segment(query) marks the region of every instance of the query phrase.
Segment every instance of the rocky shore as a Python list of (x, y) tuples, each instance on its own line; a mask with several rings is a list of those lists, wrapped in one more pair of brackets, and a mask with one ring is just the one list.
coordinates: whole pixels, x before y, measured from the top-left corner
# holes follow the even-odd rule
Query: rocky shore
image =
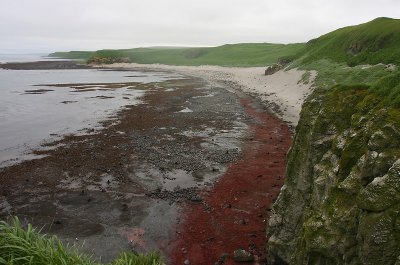
[[(88, 129), (76, 135), (68, 135), (58, 141), (49, 143), (32, 152), (42, 157), (0, 169), (0, 214), (2, 218), (15, 215), (40, 227), (44, 227), (43, 231), (59, 235), (66, 242), (79, 244), (84, 241), (83, 249), (107, 261), (116, 256), (119, 251), (131, 249), (138, 251), (147, 251), (153, 249), (166, 249), (181, 219), (179, 212), (182, 204), (203, 204), (202, 192), (211, 187), (216, 179), (227, 170), (230, 164), (238, 160), (244, 142), (249, 141), (248, 123), (254, 118), (246, 114), (239, 100), (248, 96), (232, 93), (221, 86), (217, 87), (195, 78), (180, 78), (164, 82), (130, 84), (132, 88), (145, 91), (141, 104), (128, 106), (116, 113), (113, 118), (102, 123), (101, 130)], [(117, 89), (119, 84), (109, 84), (109, 88), (103, 85), (102, 89)], [(91, 84), (79, 84), (86, 87)]]
[(0, 64), (0, 68), (2, 69), (15, 70), (43, 70), (66, 69), (87, 69), (92, 68), (80, 61), (62, 60), (55, 60), (53, 61), (44, 61), (32, 62), (28, 62), (20, 63), (22, 62), (12, 63), (6, 63)]
[[(189, 77), (162, 82), (129, 84), (134, 89), (145, 91), (141, 104), (128, 106), (118, 112), (109, 120), (103, 121), (101, 130), (88, 129), (78, 135), (68, 135), (33, 152), (43, 157), (0, 169), (0, 180), (3, 184), (0, 191), (0, 216), (17, 215), (39, 227), (44, 227), (44, 231), (56, 234), (69, 243), (86, 242), (82, 247), (85, 251), (102, 257), (103, 261), (111, 260), (121, 250), (132, 249), (136, 251), (161, 250), (169, 259), (170, 264), (235, 264), (246, 255), (260, 264), (264, 263), (265, 229), (272, 203), (276, 198), (283, 183), (285, 167), (285, 158), (291, 142), (290, 127), (285, 121), (295, 125), (303, 98), (309, 93), (311, 84), (298, 84), (303, 72), (294, 70), (265, 77), (262, 72), (240, 69), (180, 68), (162, 66), (161, 70), (181, 73)], [(123, 71), (134, 66), (116, 64), (109, 69)], [(66, 85), (87, 87), (92, 84), (54, 84), (55, 88)], [(118, 89), (119, 84), (103, 85), (102, 89)], [(160, 70), (159, 66), (153, 68), (141, 65), (140, 70)], [(290, 93), (290, 89), (301, 86), (296, 93)], [(276, 118), (271, 112), (285, 120)]]

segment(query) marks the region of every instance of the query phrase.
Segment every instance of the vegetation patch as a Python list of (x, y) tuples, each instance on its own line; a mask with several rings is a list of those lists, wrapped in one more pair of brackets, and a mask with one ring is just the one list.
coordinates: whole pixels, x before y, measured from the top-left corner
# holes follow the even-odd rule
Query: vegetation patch
[[(65, 247), (57, 237), (53, 236), (43, 235), (29, 224), (25, 226), (22, 225), (18, 218), (15, 217), (9, 222), (0, 221), (0, 264), (9, 265), (25, 265), (25, 264), (40, 265), (101, 265), (101, 263), (96, 262), (93, 258), (80, 253), (73, 247)], [(136, 254), (127, 252), (121, 254), (118, 258), (108, 265), (159, 265), (163, 264), (160, 256), (155, 253), (145, 254)]]

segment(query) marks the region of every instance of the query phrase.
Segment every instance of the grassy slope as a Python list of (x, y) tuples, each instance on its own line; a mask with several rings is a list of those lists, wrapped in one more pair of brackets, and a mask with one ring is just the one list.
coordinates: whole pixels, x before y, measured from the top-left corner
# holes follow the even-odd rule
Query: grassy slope
[(71, 51), (67, 52), (56, 52), (49, 54), (49, 57), (55, 57), (69, 59), (81, 59), (85, 60), (91, 57), (94, 53), (95, 52), (89, 51)]
[[(378, 18), (367, 23), (343, 28), (324, 35), (308, 42), (302, 54), (291, 66), (307, 70), (317, 70), (319, 74), (316, 83), (317, 87), (329, 89), (336, 84), (353, 87), (358, 85), (362, 87), (366, 85), (370, 87), (370, 92), (377, 94), (383, 98), (387, 104), (400, 108), (400, 72), (398, 68), (394, 71), (379, 63), (400, 65), (400, 20), (387, 18)], [(371, 67), (364, 67), (363, 64), (375, 65)]]
[[(78, 253), (72, 248), (64, 247), (58, 238), (39, 234), (30, 224), (24, 229), (18, 219), (14, 218), (10, 223), (0, 222), (0, 264), (9, 265), (26, 265), (24, 264), (38, 265), (102, 265), (89, 257)], [(162, 263), (160, 256), (153, 253), (146, 255), (136, 255), (132, 253), (121, 253), (121, 256), (108, 265), (161, 265)]]
[(329, 59), (338, 63), (346, 62), (348, 65), (373, 64), (383, 63), (387, 64), (391, 63), (400, 65), (400, 19), (378, 18), (367, 23), (359, 25), (342, 28), (324, 35), (307, 43), (305, 55), (302, 59), (302, 63), (307, 63), (321, 59)]
[(75, 51), (54, 53), (50, 55), (66, 58), (87, 59), (94, 56), (105, 57), (128, 57), (135, 63), (158, 63), (178, 65), (199, 65), (203, 64), (229, 66), (261, 66), (273, 64), (280, 58), (287, 57), (298, 59), (298, 64), (305, 65), (320, 59), (327, 59), (337, 63), (345, 63), (351, 66), (365, 64), (391, 63), (400, 65), (400, 19), (378, 18), (369, 22), (362, 24), (339, 29), (312, 40), (306, 44), (280, 44), (258, 43), (232, 44), (215, 47), (179, 48), (160, 47), (156, 48), (140, 48), (120, 50), (101, 50), (94, 52), (85, 52)]
[(251, 66), (261, 66), (270, 65), (276, 63), (280, 57), (293, 57), (304, 49), (304, 44), (288, 44), (248, 43), (246, 44), (231, 44), (215, 47), (181, 48), (170, 48), (166, 47), (152, 48), (140, 48), (120, 50), (100, 50), (93, 53), (87, 52), (77, 53), (79, 52), (59, 53), (50, 54), (53, 56), (60, 56), (66, 58), (76, 58), (76, 56), (83, 59), (90, 57), (129, 57), (132, 62), (146, 64), (153, 63), (157, 63), (173, 65), (211, 65), (234, 66), (240, 66), (244, 67)]

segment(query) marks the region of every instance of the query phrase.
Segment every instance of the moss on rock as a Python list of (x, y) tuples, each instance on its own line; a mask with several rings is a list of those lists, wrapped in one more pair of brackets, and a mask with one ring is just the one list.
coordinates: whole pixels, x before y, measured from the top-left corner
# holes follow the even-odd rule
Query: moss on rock
[(288, 157), (288, 165), (284, 188), (274, 206), (268, 229), (269, 240), (268, 251), (271, 261), (276, 260), (290, 264), (399, 264), (398, 258), (400, 254), (400, 222), (398, 218), (400, 211), (400, 109), (393, 106), (388, 106), (381, 97), (366, 87), (353, 87), (337, 86), (329, 90), (320, 88), (315, 90), (304, 104), (293, 145)]

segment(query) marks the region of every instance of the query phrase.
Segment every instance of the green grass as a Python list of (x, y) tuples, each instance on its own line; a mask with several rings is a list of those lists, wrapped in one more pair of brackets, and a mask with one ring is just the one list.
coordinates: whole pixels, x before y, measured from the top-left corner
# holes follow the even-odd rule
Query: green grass
[(324, 59), (337, 63), (352, 66), (364, 64), (374, 65), (379, 63), (400, 65), (400, 19), (378, 18), (363, 24), (342, 28), (326, 34), (310, 41), (306, 44), (301, 43), (291, 44), (252, 43), (236, 44), (229, 44), (216, 47), (177, 48), (171, 47), (164, 47), (142, 48), (115, 50), (101, 50), (94, 52), (77, 51), (65, 52), (57, 52), (49, 55), (65, 58), (86, 60), (92, 57), (104, 57), (108, 58), (129, 57), (132, 62), (144, 64), (159, 63), (173, 65), (212, 65), (245, 67), (254, 66), (264, 66), (274, 64), (281, 58), (297, 59), (302, 66)]
[(388, 103), (397, 107), (400, 108), (400, 70), (398, 70), (388, 75), (377, 80), (373, 85), (372, 89), (373, 91), (386, 99)]
[(391, 75), (393, 72), (383, 65), (376, 65), (368, 67), (362, 66), (349, 67), (344, 63), (336, 63), (332, 61), (325, 59), (320, 60), (316, 61), (306, 64), (299, 64), (296, 61), (292, 67), (297, 67), (304, 70), (314, 70), (318, 71), (318, 76), (316, 80), (316, 84), (318, 87), (329, 88), (338, 84), (346, 85), (363, 84), (372, 86), (375, 82), (381, 78)]
[(363, 88), (368, 87), (370, 92), (377, 94), (384, 100), (386, 104), (397, 107), (400, 107), (400, 71), (398, 68), (395, 70), (391, 70), (384, 65), (380, 64), (366, 67), (361, 65), (352, 67), (347, 66), (345, 63), (337, 63), (323, 58), (322, 60), (314, 61), (307, 64), (300, 64), (297, 60), (291, 67), (299, 67), (300, 69), (310, 71), (315, 69), (318, 73), (315, 83), (316, 87), (329, 90), (337, 86), (343, 86), (349, 88)]
[(244, 67), (272, 65), (282, 58), (292, 58), (304, 48), (304, 44), (288, 44), (250, 43), (244, 44), (231, 44), (215, 47), (177, 48), (166, 47), (148, 48), (141, 48), (118, 50), (100, 50), (93, 53), (89, 52), (83, 52), (80, 54), (76, 52), (64, 53), (53, 53), (56, 55), (66, 58), (75, 58), (81, 56), (80, 59), (87, 59), (90, 57), (104, 57), (108, 58), (125, 57), (129, 57), (133, 63), (148, 64), (158, 63), (172, 65), (209, 65), (232, 66)]
[(86, 60), (91, 57), (94, 53), (95, 52), (89, 51), (71, 51), (67, 52), (55, 52), (48, 55), (49, 57), (53, 57), (69, 59), (79, 59)]
[[(0, 264), (9, 265), (26, 265), (24, 264), (36, 265), (101, 265), (92, 258), (83, 254), (79, 254), (76, 248), (65, 247), (57, 237), (44, 235), (41, 234), (29, 224), (26, 228), (23, 228), (18, 218), (14, 218), (9, 222), (0, 221)], [(109, 265), (158, 265), (162, 264), (161, 258), (158, 254), (152, 253), (146, 255), (129, 253), (121, 253), (121, 255)]]
[(302, 56), (302, 63), (306, 64), (317, 60), (328, 59), (337, 63), (345, 63), (352, 66), (363, 64), (376, 64), (380, 63), (389, 64), (391, 63), (400, 65), (400, 19), (378, 18), (369, 22), (359, 25), (342, 28), (319, 37), (308, 42), (304, 51), (297, 55)]

